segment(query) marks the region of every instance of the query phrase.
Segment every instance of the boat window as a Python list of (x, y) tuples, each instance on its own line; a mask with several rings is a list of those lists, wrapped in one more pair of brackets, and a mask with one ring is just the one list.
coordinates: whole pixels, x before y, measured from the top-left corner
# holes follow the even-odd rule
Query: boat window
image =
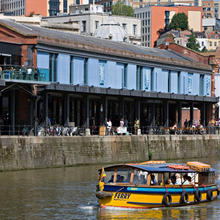
[(130, 183), (131, 171), (131, 169), (118, 169), (117, 173), (116, 182), (119, 183), (119, 182)]
[(148, 172), (139, 170), (134, 170), (133, 184), (147, 184), (147, 178)]
[(161, 185), (163, 182), (163, 174), (161, 173), (151, 173), (150, 176), (150, 185)]
[(106, 177), (104, 179), (104, 183), (113, 183), (114, 177), (114, 171), (105, 171), (106, 175)]
[(205, 185), (214, 184), (215, 182), (215, 176), (214, 172), (208, 172), (210, 173), (205, 172), (204, 173), (200, 173), (199, 176), (199, 185), (203, 185), (201, 184)]

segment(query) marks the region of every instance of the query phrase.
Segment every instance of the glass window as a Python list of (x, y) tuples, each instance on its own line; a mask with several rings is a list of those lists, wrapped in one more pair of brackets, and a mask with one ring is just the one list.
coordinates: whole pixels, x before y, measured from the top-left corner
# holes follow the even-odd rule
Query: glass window
[(131, 169), (118, 169), (116, 178), (116, 182), (119, 183), (123, 182), (124, 183), (129, 183), (130, 181), (131, 173)]
[(86, 32), (86, 21), (82, 21), (83, 30), (81, 31)]
[(192, 81), (193, 75), (194, 74), (190, 73), (188, 75), (188, 93), (192, 93)]
[(133, 26), (133, 34), (136, 35), (136, 33), (137, 25), (135, 23)]
[(104, 182), (107, 183), (113, 183), (114, 177), (114, 171), (105, 171), (106, 177), (104, 178)]
[(105, 71), (105, 61), (99, 61), (99, 83), (100, 85), (104, 85), (104, 81)]
[(147, 184), (147, 180), (148, 172), (139, 170), (134, 170), (133, 184)]

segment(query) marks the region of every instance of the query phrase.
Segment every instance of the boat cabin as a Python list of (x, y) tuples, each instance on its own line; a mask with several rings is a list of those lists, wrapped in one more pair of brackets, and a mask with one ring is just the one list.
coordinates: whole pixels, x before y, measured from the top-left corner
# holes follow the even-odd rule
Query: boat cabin
[(185, 165), (169, 164), (128, 164), (124, 165), (120, 165), (112, 166), (105, 168), (105, 176), (103, 179), (103, 183), (111, 185), (122, 185), (147, 187), (151, 186), (152, 187), (164, 186), (171, 187), (169, 186), (188, 185), (193, 185), (197, 186), (202, 185), (211, 185), (215, 183), (215, 174), (214, 169), (210, 168), (205, 170), (201, 170), (199, 171), (194, 169), (190, 169), (190, 167)]

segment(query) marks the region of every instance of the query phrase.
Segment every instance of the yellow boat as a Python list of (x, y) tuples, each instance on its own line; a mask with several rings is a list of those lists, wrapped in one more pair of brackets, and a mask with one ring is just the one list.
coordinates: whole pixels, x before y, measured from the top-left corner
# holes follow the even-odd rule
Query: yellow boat
[(98, 198), (100, 207), (104, 208), (107, 207), (133, 208), (140, 209), (144, 209), (160, 207), (179, 206), (191, 205), (214, 200), (219, 196), (219, 190), (215, 182), (215, 170), (210, 165), (199, 162), (189, 162), (186, 164), (175, 164), (167, 163), (164, 161), (148, 161), (142, 163), (117, 165), (105, 167), (99, 170), (99, 184), (97, 188), (96, 197)]

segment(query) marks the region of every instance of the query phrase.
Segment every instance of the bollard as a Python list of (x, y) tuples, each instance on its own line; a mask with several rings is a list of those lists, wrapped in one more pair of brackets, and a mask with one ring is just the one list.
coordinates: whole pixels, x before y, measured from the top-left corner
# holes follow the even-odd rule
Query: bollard
[(90, 129), (88, 128), (85, 129), (85, 134), (86, 136), (90, 136)]
[(137, 135), (141, 135), (141, 129), (138, 129), (137, 131)]

